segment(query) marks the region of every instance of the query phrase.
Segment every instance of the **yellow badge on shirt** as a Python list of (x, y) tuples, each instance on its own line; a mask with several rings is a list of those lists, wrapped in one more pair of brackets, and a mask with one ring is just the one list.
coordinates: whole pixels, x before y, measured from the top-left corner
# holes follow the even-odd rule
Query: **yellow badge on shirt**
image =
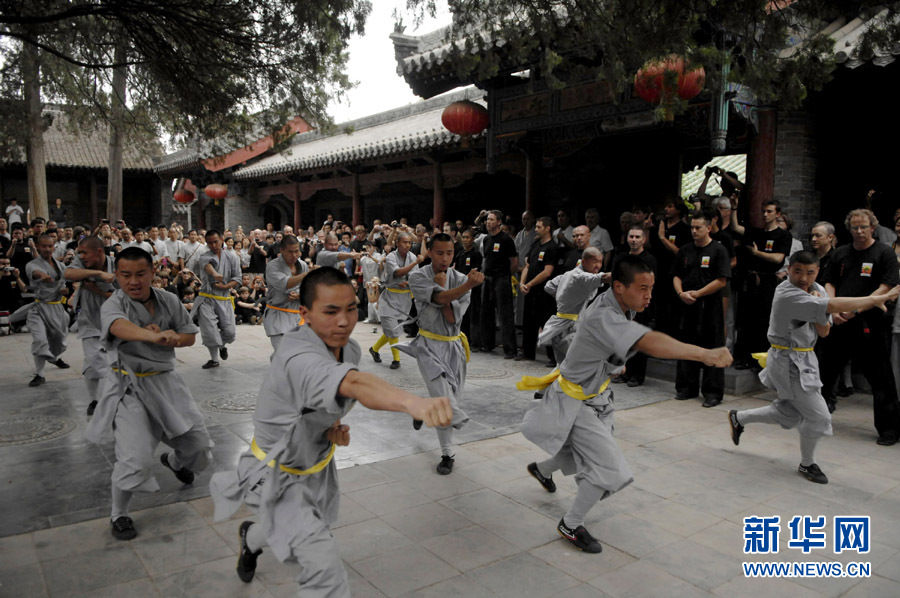
[(546, 252), (542, 251), (540, 253), (539, 251), (538, 261), (543, 261), (543, 260), (545, 253)]
[(676, 236), (674, 235), (669, 235), (668, 238), (669, 241), (673, 243), (675, 242), (676, 238)]
[(766, 243), (765, 247), (765, 251), (771, 252), (773, 250), (774, 244), (774, 240), (767, 240)]
[(575, 266), (577, 268), (581, 266), (582, 264), (582, 259), (578, 259), (578, 260)]
[(469, 257), (467, 257), (465, 263), (466, 266), (470, 266), (471, 264), (471, 258)]
[(701, 259), (701, 268), (709, 268), (710, 262), (710, 256), (702, 256)]
[(863, 262), (861, 269), (861, 274), (859, 274), (863, 277), (871, 277), (873, 268), (873, 263), (867, 262)]
[(500, 248), (500, 243), (494, 243), (493, 248), (493, 252), (498, 252)]

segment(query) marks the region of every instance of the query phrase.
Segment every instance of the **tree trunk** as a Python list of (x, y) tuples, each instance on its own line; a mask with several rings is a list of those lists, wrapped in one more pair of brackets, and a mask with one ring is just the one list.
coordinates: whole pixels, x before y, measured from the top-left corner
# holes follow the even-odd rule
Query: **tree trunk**
[(23, 50), (23, 57), (24, 93), (28, 123), (28, 140), (26, 148), (27, 174), (27, 183), (29, 199), (28, 207), (31, 211), (31, 218), (41, 217), (48, 219), (48, 208), (42, 118), (42, 109), (40, 87), (40, 69), (38, 49), (32, 45), (25, 43)]
[[(125, 111), (125, 104), (127, 67), (120, 66), (113, 69), (111, 107), (111, 118), (109, 132), (108, 187), (107, 206), (107, 217), (112, 224), (123, 218), (123, 174), (122, 170), (124, 141), (123, 128), (123, 115)], [(115, 58), (115, 63), (123, 63), (126, 58), (126, 47), (123, 41), (116, 47)]]

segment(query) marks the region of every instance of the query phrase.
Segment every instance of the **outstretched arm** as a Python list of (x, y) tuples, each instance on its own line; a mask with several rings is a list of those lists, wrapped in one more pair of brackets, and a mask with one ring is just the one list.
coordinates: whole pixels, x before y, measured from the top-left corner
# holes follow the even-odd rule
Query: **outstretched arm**
[(343, 379), (339, 388), (340, 394), (357, 400), (369, 409), (407, 413), (415, 419), (424, 421), (427, 426), (448, 426), (452, 421), (452, 410), (447, 397), (429, 398), (419, 397), (392, 385), (378, 377), (368, 373), (352, 370)]
[(665, 359), (681, 359), (701, 362), (708, 366), (721, 367), (727, 367), (732, 364), (733, 358), (727, 348), (723, 347), (712, 349), (705, 349), (698, 346), (684, 343), (662, 333), (654, 331), (649, 331), (634, 345), (637, 349), (654, 357)]

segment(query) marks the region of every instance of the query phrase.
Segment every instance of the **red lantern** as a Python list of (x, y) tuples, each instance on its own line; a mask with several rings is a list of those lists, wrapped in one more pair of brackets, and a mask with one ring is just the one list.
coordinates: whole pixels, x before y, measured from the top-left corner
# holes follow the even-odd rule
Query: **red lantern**
[(450, 104), (443, 110), (441, 118), (443, 126), (452, 133), (465, 137), (477, 135), (488, 127), (489, 117), (487, 109), (481, 105), (468, 100), (462, 100)]
[(194, 199), (194, 193), (183, 188), (180, 188), (174, 192), (173, 196), (176, 201), (183, 204), (187, 204), (191, 203)]
[[(648, 62), (635, 76), (634, 85), (635, 92), (643, 99), (649, 103), (655, 104), (657, 103), (672, 104), (676, 93), (683, 100), (689, 100), (697, 96), (703, 89), (705, 82), (705, 71), (701, 66), (691, 70), (687, 64), (689, 70), (685, 72), (686, 64), (682, 57), (672, 56), (664, 60)], [(672, 90), (665, 80), (665, 72), (677, 72), (677, 87)]]
[(217, 202), (222, 199), (226, 197), (228, 190), (227, 186), (223, 184), (210, 184), (205, 187), (204, 192), (206, 195)]

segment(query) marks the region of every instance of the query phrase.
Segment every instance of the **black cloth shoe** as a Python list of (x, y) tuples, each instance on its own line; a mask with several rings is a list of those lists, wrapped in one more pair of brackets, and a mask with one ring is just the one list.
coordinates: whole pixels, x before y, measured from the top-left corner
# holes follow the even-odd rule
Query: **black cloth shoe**
[(251, 582), (255, 574), (258, 556), (262, 553), (262, 548), (255, 552), (251, 551), (246, 542), (246, 536), (249, 529), (254, 523), (250, 521), (244, 521), (239, 528), (239, 539), (241, 548), (237, 565), (237, 572), (239, 577), (243, 582), (247, 583)]
[(504, 354), (504, 359), (507, 360), (511, 359), (515, 359), (518, 357), (514, 354)]
[(718, 397), (706, 397), (702, 404), (703, 407), (708, 408), (714, 407), (722, 403), (722, 398)]
[(876, 442), (878, 445), (885, 446), (891, 446), (897, 443), (898, 440), (896, 436), (892, 435), (885, 434), (879, 436)]
[(377, 351), (376, 352), (372, 346), (368, 350), (370, 355), (371, 355), (375, 363), (381, 363), (382, 359)]
[(737, 410), (729, 410), (728, 417), (731, 435), (734, 445), (739, 445), (740, 437), (744, 430), (744, 426), (740, 424), (737, 418)]
[(41, 385), (45, 383), (46, 381), (44, 377), (43, 376), (35, 375), (31, 381), (28, 383), (29, 387), (36, 387)]
[(839, 397), (848, 397), (854, 394), (855, 390), (853, 386), (845, 387), (847, 386), (840, 385), (838, 389), (835, 394)]
[(229, 355), (228, 356), (228, 352), (227, 347), (223, 346), (219, 348), (219, 355), (222, 360), (227, 360)]
[(439, 464), (438, 464), (436, 468), (437, 473), (441, 475), (449, 475), (452, 471), (454, 464), (454, 457), (443, 455)]
[(697, 395), (691, 395), (687, 393), (679, 392), (677, 392), (674, 398), (677, 400), (687, 400), (691, 399), (696, 398), (699, 396)]
[(640, 386), (644, 383), (638, 380), (634, 378), (630, 378), (627, 382), (627, 386), (632, 388)]
[(96, 400), (92, 400), (89, 404), (86, 411), (87, 416), (92, 416), (98, 403)]
[(615, 384), (626, 383), (629, 379), (624, 376), (616, 376), (611, 378), (611, 382)]
[(533, 462), (527, 465), (527, 470), (548, 492), (553, 493), (555, 492), (557, 488), (554, 481), (552, 480), (552, 476), (548, 477), (544, 477), (540, 472), (535, 462)]
[(118, 540), (127, 541), (136, 537), (137, 533), (131, 518), (127, 516), (121, 516), (111, 522), (111, 534)]
[(835, 398), (831, 397), (825, 397), (826, 406), (827, 406), (829, 413), (833, 413), (836, 409), (836, 402)]
[(423, 422), (422, 420), (414, 419), (413, 420), (413, 427), (416, 431), (417, 430), (421, 429)]
[(67, 369), (71, 367), (70, 365), (65, 362), (60, 358), (57, 359), (57, 360), (49, 362), (51, 363), (57, 367), (61, 369)]
[(209, 369), (219, 367), (219, 361), (210, 360), (200, 367), (202, 367), (202, 369)]
[(176, 471), (169, 463), (167, 453), (163, 453), (160, 458), (162, 464), (173, 472), (178, 480), (184, 484), (191, 484), (194, 480), (194, 473), (188, 469), (184, 467)]
[(798, 472), (808, 480), (820, 484), (828, 484), (828, 477), (823, 473), (817, 464), (814, 463), (808, 466), (804, 466), (801, 464), (798, 468)]
[(602, 546), (583, 526), (579, 526), (573, 530), (565, 525), (564, 518), (560, 520), (557, 529), (558, 533), (574, 545), (577, 549), (590, 553), (598, 553), (602, 552)]
[(557, 362), (552, 360), (548, 360), (544, 365), (549, 368), (553, 368), (557, 367)]
[(399, 369), (401, 365), (399, 361), (395, 360), (390, 364), (389, 368), (393, 370)]

